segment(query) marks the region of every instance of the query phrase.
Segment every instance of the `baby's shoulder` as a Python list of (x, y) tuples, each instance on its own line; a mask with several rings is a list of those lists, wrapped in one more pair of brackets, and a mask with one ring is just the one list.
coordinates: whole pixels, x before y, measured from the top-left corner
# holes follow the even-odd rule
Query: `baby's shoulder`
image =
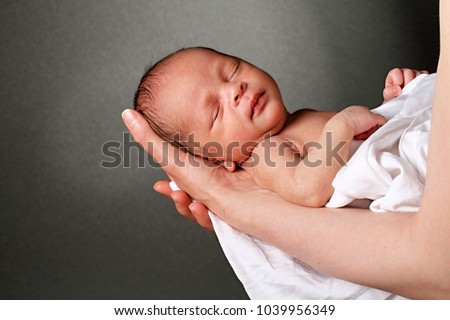
[(290, 118), (284, 130), (295, 130), (301, 128), (303, 129), (317, 126), (321, 127), (324, 126), (327, 121), (336, 114), (336, 112), (330, 111), (321, 111), (310, 109), (302, 109), (293, 113)]
[(284, 137), (286, 137), (296, 145), (298, 149), (302, 149), (305, 144), (312, 141), (316, 141), (320, 136), (325, 125), (337, 112), (319, 111), (308, 109), (303, 109), (294, 113), (280, 133)]

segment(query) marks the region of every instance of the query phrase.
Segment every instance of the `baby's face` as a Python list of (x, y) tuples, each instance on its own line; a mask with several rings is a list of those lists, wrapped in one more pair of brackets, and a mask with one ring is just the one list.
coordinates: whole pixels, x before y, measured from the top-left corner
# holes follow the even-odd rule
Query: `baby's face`
[(273, 78), (262, 70), (238, 58), (203, 49), (192, 49), (181, 53), (168, 68), (167, 81), (164, 85), (164, 95), (159, 99), (171, 116), (176, 117), (176, 123), (182, 123), (189, 133), (194, 133), (194, 140), (200, 143), (201, 148), (195, 148), (194, 153), (211, 159), (231, 161), (238, 163), (246, 160), (251, 153), (251, 148), (244, 150), (249, 144), (260, 142), (266, 134), (276, 135), (283, 127), (287, 117), (287, 112), (283, 104), (279, 89)]

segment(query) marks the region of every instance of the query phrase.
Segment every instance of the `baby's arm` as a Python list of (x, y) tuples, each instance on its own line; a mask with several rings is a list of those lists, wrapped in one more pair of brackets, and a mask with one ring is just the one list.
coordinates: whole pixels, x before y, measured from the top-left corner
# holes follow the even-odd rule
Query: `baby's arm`
[(253, 150), (252, 157), (242, 165), (248, 171), (255, 181), (262, 187), (274, 191), (287, 200), (300, 205), (312, 207), (320, 207), (326, 204), (334, 190), (331, 183), (337, 172), (347, 162), (351, 142), (353, 137), (369, 131), (373, 128), (384, 124), (386, 120), (381, 116), (370, 112), (368, 108), (359, 106), (353, 106), (345, 109), (330, 119), (326, 124), (318, 141), (306, 144), (301, 152), (296, 151), (288, 142), (279, 137), (272, 137), (264, 141)]
[(385, 82), (385, 87), (383, 91), (383, 96), (384, 100), (383, 103), (385, 103), (401, 94), (403, 88), (416, 77), (421, 74), (428, 74), (428, 71), (424, 70), (420, 71), (406, 68), (398, 69), (400, 68), (395, 68), (388, 72)]

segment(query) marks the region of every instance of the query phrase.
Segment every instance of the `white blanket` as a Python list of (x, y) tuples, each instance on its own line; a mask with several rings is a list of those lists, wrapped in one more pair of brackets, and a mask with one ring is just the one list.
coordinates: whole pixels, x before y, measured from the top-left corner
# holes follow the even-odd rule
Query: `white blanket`
[[(425, 178), (425, 168), (431, 113), (431, 104), (434, 86), (434, 75), (424, 75), (418, 77), (405, 87), (401, 96), (372, 111), (382, 114), (390, 120), (359, 147), (357, 151), (332, 184), (338, 189), (328, 205), (343, 206), (350, 203), (355, 199), (374, 198), (370, 208), (377, 211), (391, 210), (400, 211), (415, 211), (419, 206)], [(402, 297), (386, 292), (345, 281), (317, 272), (309, 266), (264, 242), (242, 233), (234, 229), (210, 212), (210, 216), (220, 243), (227, 258), (251, 299), (278, 299), (282, 300), (301, 299), (403, 299)], [(173, 182), (172, 188), (177, 188)]]
[(435, 74), (419, 76), (404, 88), (400, 96), (371, 111), (384, 115), (389, 121), (362, 144), (346, 165), (338, 173), (333, 181), (334, 193), (326, 207), (341, 207), (352, 204), (353, 200), (362, 199), (374, 200), (370, 203), (370, 209), (375, 212), (393, 211), (398, 212), (415, 212), (419, 209), (425, 183), (427, 154), (431, 119), (431, 112), (435, 78)]

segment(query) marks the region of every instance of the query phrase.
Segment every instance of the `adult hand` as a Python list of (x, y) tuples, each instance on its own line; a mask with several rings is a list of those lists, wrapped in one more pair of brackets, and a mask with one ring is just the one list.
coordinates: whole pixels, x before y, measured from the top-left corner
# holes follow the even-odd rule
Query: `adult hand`
[(154, 190), (172, 199), (178, 212), (183, 216), (188, 219), (197, 222), (198, 224), (211, 232), (214, 232), (213, 226), (208, 213), (208, 209), (200, 202), (193, 202), (189, 195), (185, 192), (181, 190), (175, 191), (172, 190), (169, 184), (169, 181), (161, 180), (156, 182), (153, 186)]
[[(222, 166), (193, 155), (182, 150), (161, 139), (151, 128), (142, 115), (133, 110), (125, 110), (122, 115), (124, 121), (133, 137), (154, 159), (168, 175), (183, 191), (172, 191), (166, 180), (155, 183), (155, 191), (172, 198), (179, 213), (189, 219), (194, 220), (207, 229), (212, 230), (212, 225), (208, 215), (206, 207), (210, 208), (213, 212), (219, 215), (223, 212), (232, 194), (258, 190), (259, 188), (245, 171), (241, 170), (231, 173)], [(189, 196), (196, 200), (194, 204)]]

